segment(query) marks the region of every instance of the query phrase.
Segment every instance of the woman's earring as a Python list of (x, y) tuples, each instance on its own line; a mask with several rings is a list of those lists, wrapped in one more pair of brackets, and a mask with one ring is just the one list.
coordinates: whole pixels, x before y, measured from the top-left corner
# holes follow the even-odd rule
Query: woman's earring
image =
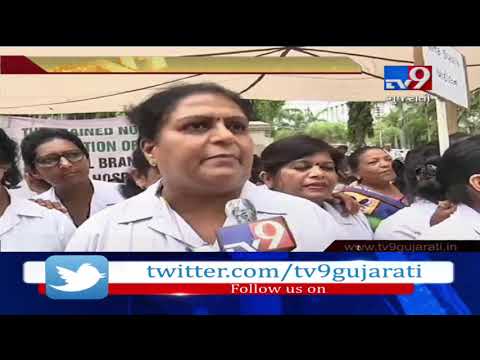
[(157, 164), (155, 160), (152, 155), (149, 155), (148, 157), (148, 161), (150, 165), (150, 166), (155, 167), (157, 166)]

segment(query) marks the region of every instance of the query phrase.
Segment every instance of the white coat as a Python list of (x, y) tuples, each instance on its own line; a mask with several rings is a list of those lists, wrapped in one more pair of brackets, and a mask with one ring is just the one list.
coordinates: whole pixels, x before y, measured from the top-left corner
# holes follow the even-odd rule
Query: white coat
[(360, 212), (358, 214), (354, 215), (343, 216), (337, 208), (326, 202), (323, 202), (322, 208), (328, 212), (335, 220), (342, 230), (344, 236), (339, 236), (336, 240), (371, 240), (374, 235), (368, 220), (364, 214)]
[(375, 240), (416, 240), (421, 234), (430, 228), (430, 220), (438, 205), (425, 199), (418, 199), (411, 204), (411, 205), (400, 210), (382, 221), (376, 229), (374, 237)]
[(25, 199), (31, 199), (39, 195), (39, 194), (31, 190), (25, 180), (24, 180), (19, 183), (17, 188), (13, 189), (9, 189), (9, 193), (12, 197), (13, 196)]
[[(174, 251), (219, 251), (218, 242), (211, 246), (204, 242), (185, 220), (171, 208), (165, 200), (156, 194), (162, 182), (158, 181), (142, 193), (95, 215), (79, 227), (67, 247), (66, 251), (157, 251), (161, 252)], [(304, 199), (258, 187), (252, 183), (246, 182), (239, 197), (249, 199), (256, 208), (258, 219), (264, 219), (283, 215), (297, 243), (296, 251), (322, 251), (336, 239), (341, 231), (332, 216), (312, 202)], [(234, 225), (228, 218), (224, 226)]]
[(56, 210), (50, 210), (40, 206), (29, 200), (19, 198), (14, 196), (10, 196), (11, 202), (3, 214), (0, 218), (0, 252), (6, 251), (29, 252), (55, 252), (64, 251), (67, 244), (76, 229), (69, 218), (64, 214)]
[(480, 214), (476, 211), (468, 206), (463, 204), (459, 204), (455, 212), (450, 217), (438, 224), (429, 228), (418, 237), (418, 240), (480, 240)]
[[(340, 232), (337, 236), (336, 240), (373, 240), (373, 232), (368, 220), (364, 214), (360, 212), (355, 215), (342, 216), (341, 210), (327, 202), (323, 202), (321, 206), (325, 211), (331, 215), (340, 227)], [(259, 185), (258, 188), (269, 189), (266, 185)]]
[[(105, 208), (118, 203), (125, 200), (119, 191), (121, 184), (94, 180), (91, 180), (92, 185), (94, 190), (93, 195), (91, 200), (90, 211), (90, 216), (94, 215)], [(48, 200), (54, 202), (62, 203), (56, 194), (53, 187), (47, 191), (36, 196), (32, 199), (37, 199)]]

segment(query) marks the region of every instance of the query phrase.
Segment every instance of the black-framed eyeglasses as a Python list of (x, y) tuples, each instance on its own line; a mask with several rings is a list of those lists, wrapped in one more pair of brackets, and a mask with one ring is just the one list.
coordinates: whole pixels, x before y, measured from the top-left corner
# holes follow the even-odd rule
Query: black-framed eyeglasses
[(44, 168), (48, 168), (57, 166), (60, 162), (61, 158), (63, 158), (67, 160), (71, 163), (79, 162), (85, 158), (85, 154), (79, 150), (73, 150), (75, 151), (70, 151), (59, 154), (55, 154), (47, 155), (43, 157), (39, 157), (35, 159), (35, 162), (38, 167)]

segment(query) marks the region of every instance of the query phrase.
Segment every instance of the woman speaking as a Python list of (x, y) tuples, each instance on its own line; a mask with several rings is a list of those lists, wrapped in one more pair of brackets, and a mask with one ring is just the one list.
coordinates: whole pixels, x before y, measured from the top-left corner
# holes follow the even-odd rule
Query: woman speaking
[(216, 84), (192, 84), (171, 88), (156, 94), (129, 112), (129, 118), (138, 127), (143, 151), (151, 165), (157, 166), (163, 178), (142, 193), (110, 208), (86, 221), (78, 230), (67, 247), (67, 251), (218, 251), (222, 248), (217, 240), (217, 231), (223, 227), (236, 224), (226, 213), (226, 204), (231, 200), (237, 199), (248, 200), (254, 207), (259, 220), (283, 216), (296, 242), (295, 251), (322, 251), (336, 239), (339, 229), (334, 219), (324, 210), (308, 200), (258, 187), (248, 180), (251, 174), (254, 146), (249, 130), (249, 121), (255, 119), (251, 105), (236, 94)]

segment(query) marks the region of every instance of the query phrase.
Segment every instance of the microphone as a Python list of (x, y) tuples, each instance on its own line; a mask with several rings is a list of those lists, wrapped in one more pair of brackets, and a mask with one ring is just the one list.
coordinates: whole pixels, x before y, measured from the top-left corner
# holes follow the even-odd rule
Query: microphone
[(257, 212), (253, 204), (248, 199), (234, 199), (226, 203), (225, 210), (228, 219), (233, 219), (238, 225), (223, 227), (217, 231), (217, 237), (221, 251), (232, 252), (238, 251), (255, 252), (290, 251), (296, 248), (296, 243), (292, 234), (284, 218), (279, 216), (261, 220), (257, 220)]

